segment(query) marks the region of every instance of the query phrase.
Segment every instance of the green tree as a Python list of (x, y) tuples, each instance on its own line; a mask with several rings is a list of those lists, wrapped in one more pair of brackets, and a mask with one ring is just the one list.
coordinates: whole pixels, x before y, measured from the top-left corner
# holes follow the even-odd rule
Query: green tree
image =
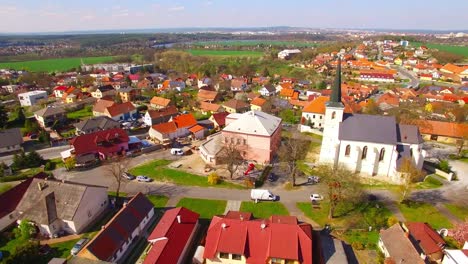
[(6, 127), (8, 122), (8, 114), (6, 110), (4, 105), (1, 104), (0, 107), (0, 129)]
[(16, 121), (20, 124), (24, 124), (24, 123), (26, 119), (24, 111), (25, 110), (21, 107), (17, 107), (15, 110), (17, 118), (16, 117)]
[(34, 150), (33, 150), (26, 155), (25, 160), (27, 167), (33, 168), (41, 166), (44, 162), (44, 160), (41, 155)]
[(38, 259), (42, 258), (41, 257), (39, 253), (39, 243), (38, 241), (32, 242), (34, 241), (28, 241), (24, 243), (23, 243), (16, 248), (16, 249), (5, 261), (6, 264), (14, 264), (33, 263), (37, 263)]
[(326, 89), (327, 85), (325, 81), (323, 80), (319, 82), (317, 86), (318, 89), (322, 90)]
[(295, 115), (294, 110), (290, 109), (285, 109), (281, 111), (279, 115), (283, 122), (288, 123), (294, 124), (297, 123), (297, 119)]

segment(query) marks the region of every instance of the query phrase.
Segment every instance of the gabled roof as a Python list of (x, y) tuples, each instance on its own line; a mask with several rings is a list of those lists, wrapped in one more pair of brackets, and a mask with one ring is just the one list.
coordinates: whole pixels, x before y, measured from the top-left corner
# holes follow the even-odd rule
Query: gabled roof
[(258, 97), (254, 98), (251, 102), (251, 105), (262, 106), (266, 103), (266, 100), (260, 97)]
[(131, 236), (133, 232), (141, 223), (141, 222), (151, 210), (154, 210), (153, 204), (141, 193), (139, 193), (131, 199), (108, 223), (85, 247), (79, 254), (79, 256), (86, 257), (83, 252), (87, 250), (100, 260), (109, 261), (113, 258), (113, 256)]
[(44, 117), (53, 116), (59, 114), (65, 114), (65, 110), (61, 107), (46, 107), (44, 108), (39, 110), (33, 113), (36, 114), (38, 116)]
[(154, 125), (153, 124), (152, 129), (157, 131), (163, 134), (167, 134), (176, 132), (177, 131), (177, 127), (175, 122), (171, 121), (172, 122), (167, 122), (159, 124)]
[[(126, 132), (122, 129), (118, 128), (100, 131), (78, 136), (70, 140), (70, 144), (74, 147), (76, 155), (98, 152), (107, 153), (120, 151), (119, 143), (129, 142), (129, 138)], [(101, 142), (107, 143), (105, 144), (97, 144)]]
[(110, 116), (114, 117), (122, 114), (129, 113), (136, 110), (135, 106), (130, 102), (124, 102), (126, 103), (117, 104), (107, 107), (107, 112), (108, 112)]
[(190, 132), (192, 133), (196, 133), (200, 131), (206, 129), (202, 126), (197, 124), (197, 125), (194, 126), (189, 129)]
[(428, 255), (438, 252), (441, 252), (444, 248), (445, 244), (446, 244), (444, 240), (430, 225), (426, 223), (416, 222), (412, 222), (408, 223), (405, 223), (411, 236), (419, 245), (427, 256)]
[(183, 207), (179, 207), (173, 209), (167, 210), (159, 221), (158, 225), (154, 229), (148, 238), (148, 242), (152, 244), (150, 249), (143, 263), (146, 264), (177, 264), (184, 251), (184, 250), (189, 242), (191, 237), (197, 226), (199, 216), (200, 215)]
[(169, 104), (172, 102), (170, 101), (172, 100), (168, 99), (161, 97), (160, 97), (155, 96), (151, 99), (150, 104), (166, 107), (170, 105)]
[(201, 101), (203, 102), (200, 102), (200, 109), (204, 111), (208, 111), (217, 112), (223, 107), (221, 105), (212, 103), (205, 102)]
[(218, 92), (214, 91), (212, 91), (204, 89), (200, 89), (198, 92), (198, 99), (204, 101), (204, 100), (211, 101), (215, 100), (218, 95)]
[(411, 125), (397, 124), (397, 142), (413, 144), (419, 144), (424, 142), (417, 126), (413, 125)]
[(441, 136), (445, 136), (457, 138), (461, 138), (464, 136), (468, 135), (468, 124), (464, 123), (446, 122), (441, 121), (425, 120), (415, 120), (415, 122), (419, 127), (421, 133), (426, 134)]
[(390, 93), (386, 93), (379, 97), (379, 98), (377, 102), (379, 105), (383, 103), (385, 103), (394, 106), (399, 106), (399, 97), (391, 94)]
[(95, 112), (104, 113), (107, 108), (115, 104), (115, 102), (110, 100), (106, 100), (101, 98), (94, 104), (93, 108), (93, 112)]
[(232, 99), (222, 104), (226, 107), (228, 107), (236, 110), (245, 109), (249, 108), (249, 104), (243, 101), (234, 99)]
[(391, 116), (383, 116), (367, 115), (358, 114), (347, 117), (339, 126), (339, 139), (341, 140), (358, 141), (363, 142), (380, 143), (394, 145), (397, 143), (397, 133), (395, 117)]
[(443, 71), (444, 71), (444, 70), (455, 74), (459, 74), (459, 73), (463, 72), (464, 68), (462, 67), (460, 67), (450, 63), (449, 63), (445, 65), (439, 70)]
[(173, 116), (178, 114), (178, 111), (176, 107), (174, 106), (170, 106), (168, 107), (163, 109), (157, 110), (148, 110), (148, 112), (149, 116), (153, 119)]
[(269, 93), (276, 92), (276, 88), (271, 84), (265, 84), (262, 88), (262, 89), (265, 88)]
[(211, 259), (215, 258), (217, 252), (233, 253), (243, 255), (247, 258), (247, 263), (254, 264), (265, 263), (271, 258), (279, 258), (299, 261), (301, 263), (308, 264), (312, 264), (312, 227), (308, 224), (298, 224), (292, 220), (288, 220), (285, 218), (296, 218), (293, 216), (287, 216), (283, 218), (285, 222), (275, 220), (275, 216), (264, 220), (252, 220), (236, 218), (230, 218), (215, 216), (212, 220), (209, 228), (207, 234), (204, 254), (204, 258)]
[(12, 146), (22, 144), (23, 140), (21, 132), (19, 128), (9, 128), (11, 129), (0, 130), (0, 148), (4, 148), (8, 146)]
[(383, 243), (389, 254), (389, 258), (393, 260), (396, 263), (403, 259), (408, 263), (420, 264), (424, 263), (417, 251), (410, 241), (401, 227), (398, 223), (385, 230), (380, 230), (380, 238)]
[(79, 122), (73, 125), (77, 128), (77, 129), (82, 131), (93, 130), (106, 130), (112, 128), (116, 128), (120, 127), (120, 123), (106, 116), (98, 116), (100, 117), (95, 117), (85, 120)]
[(173, 122), (176, 124), (177, 128), (187, 128), (193, 126), (197, 124), (197, 122), (193, 115), (190, 113), (186, 114), (183, 114), (172, 118)]
[(230, 114), (227, 112), (222, 112), (220, 113), (214, 113), (212, 116), (214, 120), (218, 125), (219, 126), (224, 126), (226, 122), (226, 117)]
[(229, 118), (234, 118), (238, 120), (233, 121), (223, 129), (223, 131), (256, 135), (267, 136), (271, 136), (280, 126), (282, 119), (269, 114), (260, 111), (256, 111), (252, 110), (242, 114), (232, 114), (226, 117)]

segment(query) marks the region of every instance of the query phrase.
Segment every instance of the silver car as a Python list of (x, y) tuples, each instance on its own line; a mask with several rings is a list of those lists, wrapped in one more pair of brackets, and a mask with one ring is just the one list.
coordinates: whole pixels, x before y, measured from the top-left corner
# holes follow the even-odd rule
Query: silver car
[(72, 255), (76, 255), (86, 244), (89, 240), (88, 238), (85, 238), (81, 239), (75, 244), (71, 250), (71, 253)]

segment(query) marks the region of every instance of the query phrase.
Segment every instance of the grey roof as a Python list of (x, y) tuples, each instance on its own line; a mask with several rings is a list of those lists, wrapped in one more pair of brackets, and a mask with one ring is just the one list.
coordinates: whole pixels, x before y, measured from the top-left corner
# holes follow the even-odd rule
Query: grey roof
[(275, 92), (276, 90), (276, 88), (271, 84), (266, 84), (265, 83), (264, 88), (270, 92)]
[(36, 115), (44, 117), (57, 115), (58, 114), (65, 114), (65, 110), (63, 108), (59, 107), (48, 107), (41, 109), (33, 113), (37, 114)]
[(404, 263), (425, 263), (420, 257), (416, 249), (412, 244), (399, 224), (396, 224), (391, 227), (385, 230), (380, 230), (380, 238), (388, 252), (390, 257), (396, 262), (394, 263), (400, 263), (401, 260), (404, 260)]
[(208, 155), (216, 156), (221, 150), (223, 145), (222, 142), (222, 137), (221, 133), (216, 133), (207, 138), (207, 140), (200, 145), (200, 148), (204, 149), (206, 153), (210, 154)]
[(339, 129), (339, 139), (344, 140), (365, 142), (389, 144), (393, 145), (397, 143), (397, 133), (395, 117), (391, 116), (362, 115), (357, 114), (347, 118), (341, 123)]
[(239, 133), (264, 136), (270, 136), (274, 134), (280, 126), (282, 119), (272, 115), (265, 113), (261, 111), (256, 111), (252, 110), (242, 114), (231, 114), (225, 118), (238, 119), (233, 121), (222, 130), (234, 133)]
[[(52, 180), (34, 179), (33, 180), (16, 209), (23, 214), (21, 214), (21, 219), (28, 219), (39, 224), (50, 224), (57, 218), (65, 220), (73, 220), (76, 212), (80, 205), (82, 200), (85, 196), (88, 189), (93, 188), (102, 188), (105, 193), (107, 187), (103, 187), (66, 182)], [(43, 186), (40, 191), (39, 184)]]
[(84, 120), (74, 125), (77, 129), (82, 131), (95, 130), (106, 130), (108, 129), (117, 127), (118, 128), (120, 127), (120, 123), (106, 116), (98, 116), (100, 117), (89, 118), (91, 119)]
[(415, 144), (419, 144), (424, 142), (417, 126), (411, 125), (397, 124), (397, 141), (402, 143)]
[(12, 129), (8, 129), (0, 131), (0, 148), (4, 148), (8, 146), (12, 146), (17, 145), (23, 143), (21, 132), (19, 128), (10, 128)]

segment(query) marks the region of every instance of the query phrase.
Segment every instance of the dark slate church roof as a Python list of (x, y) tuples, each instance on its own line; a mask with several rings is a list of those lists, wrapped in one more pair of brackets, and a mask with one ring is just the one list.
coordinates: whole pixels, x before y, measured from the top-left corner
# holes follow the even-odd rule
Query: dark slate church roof
[(397, 124), (397, 141), (403, 143), (414, 144), (418, 144), (423, 143), (423, 140), (421, 135), (417, 126), (411, 125)]
[(396, 121), (393, 116), (386, 116), (366, 115), (356, 114), (347, 118), (340, 124), (339, 131), (339, 139), (342, 140), (357, 141), (387, 144), (395, 145), (397, 142), (397, 136)]

